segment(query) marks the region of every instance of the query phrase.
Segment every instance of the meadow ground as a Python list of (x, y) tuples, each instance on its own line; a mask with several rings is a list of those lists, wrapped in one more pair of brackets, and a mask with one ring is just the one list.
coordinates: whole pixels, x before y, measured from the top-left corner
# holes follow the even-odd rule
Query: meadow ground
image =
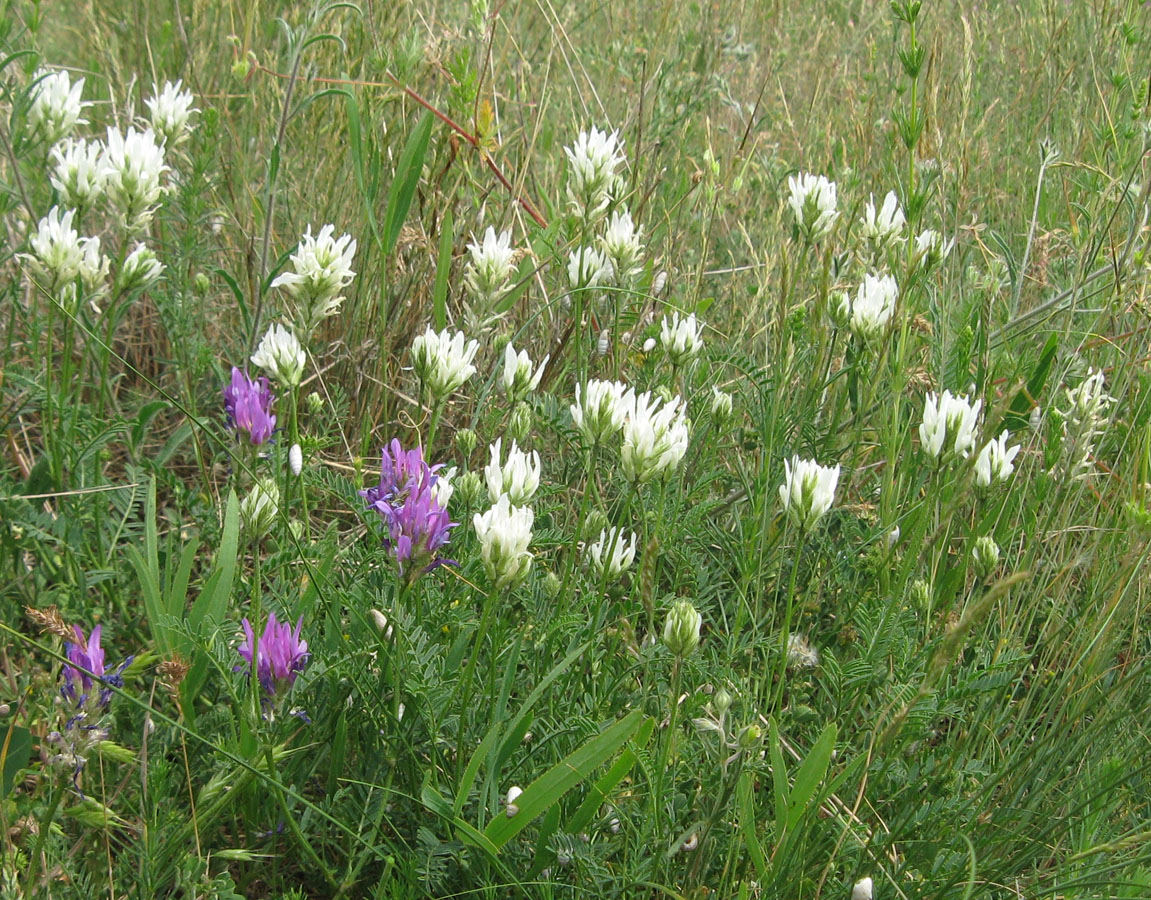
[(310, 4), (209, 0), (0, 1), (0, 429), (0, 897), (605, 897), (622, 898), (1151, 898), (1151, 693), (1147, 566), (1151, 535), (1151, 377), (1148, 372), (1151, 12), (1137, 1), (573, 3), (556, 0)]

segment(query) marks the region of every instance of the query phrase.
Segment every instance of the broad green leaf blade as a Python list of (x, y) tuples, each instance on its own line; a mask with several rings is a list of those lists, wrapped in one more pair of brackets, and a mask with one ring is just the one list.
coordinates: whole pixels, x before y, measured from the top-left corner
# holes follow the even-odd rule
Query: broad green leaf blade
[(389, 194), (384, 226), (385, 252), (389, 254), (393, 251), (406, 218), (418, 184), (427, 150), (433, 122), (432, 114), (428, 112), (423, 116), (410, 137), (399, 160)]
[(607, 761), (632, 736), (643, 722), (643, 712), (637, 709), (592, 738), (527, 787), (517, 800), (518, 814), (510, 818), (504, 816), (495, 818), (485, 829), (484, 834), (496, 848), (500, 848), (558, 801), (567, 791), (588, 777), (600, 765)]
[(443, 330), (446, 326), (446, 305), (454, 239), (454, 218), (450, 209), (442, 221), (433, 294), (433, 316), (436, 330)]
[(26, 728), (17, 726), (12, 722), (0, 747), (0, 771), (2, 771), (2, 783), (0, 783), (0, 802), (4, 801), (14, 785), (17, 773), (27, 765), (31, 756), (32, 738), (30, 731)]
[(453, 803), (452, 811), (453, 817), (458, 817), (461, 812), (477, 776), (480, 767), (487, 758), (493, 746), (500, 736), (499, 722), (495, 722), (491, 727), (472, 755), (460, 781)]
[(787, 831), (793, 830), (808, 809), (809, 805), (825, 775), (829, 765), (837, 734), (835, 723), (831, 721), (825, 728), (801, 764), (794, 781), (791, 791), (787, 817)]

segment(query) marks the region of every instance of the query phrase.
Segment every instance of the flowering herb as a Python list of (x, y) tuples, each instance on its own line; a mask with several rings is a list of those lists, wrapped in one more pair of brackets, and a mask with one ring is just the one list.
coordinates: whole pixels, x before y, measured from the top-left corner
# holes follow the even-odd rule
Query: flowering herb
[(262, 376), (253, 381), (248, 375), (236, 367), (232, 367), (231, 382), (224, 386), (223, 394), (229, 426), (248, 435), (251, 443), (257, 445), (264, 443), (271, 437), (276, 425), (276, 417), (270, 411), (273, 398), (267, 377)]
[(251, 623), (246, 617), (242, 621), (245, 639), (238, 648), (238, 653), (249, 665), (265, 694), (265, 702), (269, 703), (279, 698), (291, 688), (298, 674), (306, 666), (309, 656), (307, 642), (300, 639), (302, 624), (302, 616), (298, 619), (294, 631), (288, 623), (279, 623), (274, 612), (269, 614), (263, 633), (257, 642)]

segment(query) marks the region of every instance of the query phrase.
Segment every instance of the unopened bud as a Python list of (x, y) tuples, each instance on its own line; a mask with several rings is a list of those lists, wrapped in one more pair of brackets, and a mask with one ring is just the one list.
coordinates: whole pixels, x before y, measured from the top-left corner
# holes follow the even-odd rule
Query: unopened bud
[(506, 797), (506, 807), (505, 812), (507, 817), (511, 818), (518, 814), (519, 808), (515, 802), (522, 793), (522, 789), (517, 786), (512, 786), (508, 791)]
[(702, 617), (689, 600), (678, 600), (673, 605), (667, 617), (663, 634), (664, 643), (675, 656), (681, 659), (691, 655), (699, 646)]
[(972, 564), (978, 578), (987, 579), (995, 572), (999, 563), (1000, 551), (994, 540), (989, 536), (985, 535), (978, 538), (975, 543), (972, 552)]
[(469, 428), (465, 428), (456, 432), (455, 437), (455, 441), (457, 446), (465, 460), (469, 458), (477, 446), (478, 441), (478, 437), (475, 431)]

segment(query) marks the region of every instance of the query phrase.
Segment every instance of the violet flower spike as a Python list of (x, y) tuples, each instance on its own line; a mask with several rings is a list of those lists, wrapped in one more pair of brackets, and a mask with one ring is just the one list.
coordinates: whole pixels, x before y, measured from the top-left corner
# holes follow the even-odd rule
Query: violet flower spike
[(232, 367), (230, 383), (225, 385), (222, 392), (229, 426), (248, 435), (251, 444), (258, 445), (267, 441), (275, 430), (276, 418), (270, 411), (274, 399), (267, 377), (261, 376), (254, 380), (237, 367)]
[(403, 502), (403, 495), (419, 489), (426, 482), (435, 483), (437, 471), (442, 468), (442, 463), (430, 467), (423, 457), (422, 448), (418, 447), (405, 451), (395, 437), (382, 452), (380, 481), (377, 487), (359, 491), (360, 496), (364, 497), (370, 507), (375, 509), (387, 518), (387, 511), (381, 507)]
[(238, 652), (254, 671), (256, 677), (270, 702), (290, 690), (299, 672), (306, 666), (309, 657), (307, 641), (301, 641), (302, 615), (298, 620), (294, 631), (288, 623), (278, 623), (274, 612), (269, 614), (264, 631), (257, 643), (251, 623), (246, 617), (241, 622), (246, 639), (238, 648)]
[(441, 565), (455, 563), (437, 553), (450, 539), (450, 530), (460, 524), (451, 522), (447, 509), (438, 504), (430, 483), (404, 497), (402, 505), (391, 509), (385, 518), (389, 533), (388, 541), (402, 573), (407, 572), (409, 578), (414, 578)]

